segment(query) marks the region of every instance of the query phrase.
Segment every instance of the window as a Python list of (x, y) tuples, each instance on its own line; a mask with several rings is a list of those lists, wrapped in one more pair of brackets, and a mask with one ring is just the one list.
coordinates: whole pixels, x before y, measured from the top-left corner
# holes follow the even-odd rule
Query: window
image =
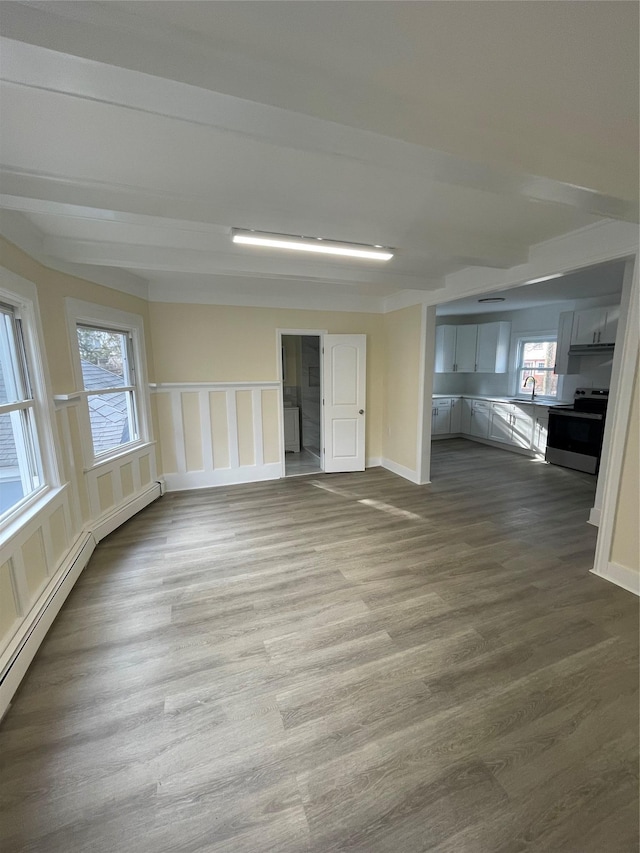
[(36, 403), (33, 392), (32, 377), (25, 342), (22, 318), (18, 307), (0, 302), (0, 518), (6, 515), (43, 487), (44, 481), (36, 421)]
[(518, 349), (517, 378), (516, 393), (521, 396), (528, 396), (532, 393), (535, 379), (535, 395), (554, 399), (558, 394), (558, 377), (554, 372), (556, 360), (556, 340), (550, 336), (520, 338)]
[(65, 301), (70, 340), (75, 344), (72, 354), (76, 387), (75, 397), (81, 397), (80, 424), (84, 458), (87, 468), (104, 463), (114, 456), (126, 453), (149, 441), (151, 436), (149, 395), (146, 376), (144, 322), (140, 315), (105, 306), (67, 297)]
[(83, 385), (86, 394), (94, 456), (100, 456), (139, 439), (136, 397), (136, 388), (132, 337), (130, 332), (78, 323), (76, 328)]

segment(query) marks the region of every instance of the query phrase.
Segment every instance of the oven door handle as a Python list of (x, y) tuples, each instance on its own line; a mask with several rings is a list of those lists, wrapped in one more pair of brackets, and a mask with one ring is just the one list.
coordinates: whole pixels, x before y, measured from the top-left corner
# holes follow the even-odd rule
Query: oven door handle
[(601, 413), (577, 412), (573, 410), (569, 411), (549, 409), (549, 416), (558, 417), (570, 417), (584, 419), (603, 420), (605, 416)]

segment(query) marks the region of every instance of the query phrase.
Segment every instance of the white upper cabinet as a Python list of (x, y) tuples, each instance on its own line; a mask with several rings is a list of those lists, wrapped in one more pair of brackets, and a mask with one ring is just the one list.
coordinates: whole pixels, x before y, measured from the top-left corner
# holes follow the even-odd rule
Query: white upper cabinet
[(476, 357), (476, 372), (487, 373), (507, 373), (510, 338), (510, 322), (493, 322), (478, 325)]
[(475, 371), (477, 339), (477, 325), (470, 325), (458, 326), (456, 329), (456, 372), (463, 372), (467, 373)]
[(507, 373), (510, 332), (510, 322), (495, 322), (491, 323), (460, 325), (441, 325), (436, 327), (435, 373), (461, 372), (466, 373), (480, 372), (485, 373)]
[(606, 318), (604, 323), (599, 332), (600, 336), (598, 340), (599, 343), (615, 344), (618, 325), (620, 314), (620, 306), (613, 306), (606, 309)]
[(614, 344), (615, 340), (620, 310), (619, 306), (610, 306), (612, 307), (587, 309), (574, 312), (573, 326), (571, 344), (576, 345)]
[(554, 373), (558, 375), (565, 375), (578, 372), (576, 361), (569, 356), (569, 350), (571, 343), (574, 314), (572, 311), (560, 313), (557, 341), (556, 354), (556, 362), (554, 368)]
[(451, 373), (455, 371), (456, 341), (456, 327), (447, 325), (436, 326), (435, 373)]

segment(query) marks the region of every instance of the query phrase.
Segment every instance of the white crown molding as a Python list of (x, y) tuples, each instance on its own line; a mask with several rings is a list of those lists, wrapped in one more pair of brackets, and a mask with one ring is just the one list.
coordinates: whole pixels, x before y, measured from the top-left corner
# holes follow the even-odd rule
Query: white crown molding
[(54, 270), (146, 300), (149, 298), (148, 282), (144, 279), (121, 269), (114, 269), (67, 262), (46, 252), (46, 236), (22, 214), (0, 209), (0, 235), (43, 265)]
[(180, 280), (180, 272), (175, 272), (175, 280), (151, 283), (122, 269), (75, 263), (46, 254), (45, 247), (54, 245), (22, 214), (0, 210), (0, 233), (44, 265), (68, 274), (153, 302), (232, 305), (241, 307), (290, 308), (305, 310), (386, 313), (415, 305), (436, 305), (462, 297), (521, 286), (531, 279), (574, 270), (634, 254), (638, 247), (638, 228), (628, 223), (606, 220), (530, 247), (530, 261), (507, 270), (469, 267), (445, 277), (446, 286), (435, 290), (402, 290), (388, 297), (368, 296), (361, 293), (366, 281), (356, 285), (347, 285), (320, 279), (288, 279), (284, 276), (238, 275), (195, 276), (197, 283)]
[[(291, 281), (225, 276), (202, 277), (202, 283), (176, 287), (173, 282), (154, 282), (149, 289), (149, 301), (156, 303), (224, 305), (242, 307), (273, 308), (379, 314), (384, 313), (384, 302), (382, 298), (360, 295), (348, 286), (331, 283), (296, 280)], [(176, 274), (176, 283), (181, 280)]]

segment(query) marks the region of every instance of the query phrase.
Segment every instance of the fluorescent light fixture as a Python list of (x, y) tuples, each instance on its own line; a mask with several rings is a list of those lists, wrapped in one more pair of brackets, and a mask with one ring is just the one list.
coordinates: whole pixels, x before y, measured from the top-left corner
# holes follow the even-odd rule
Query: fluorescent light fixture
[(233, 243), (256, 246), (350, 257), (380, 261), (390, 260), (394, 254), (390, 249), (379, 246), (350, 243), (323, 239), (238, 229), (233, 228), (232, 233), (232, 239)]

